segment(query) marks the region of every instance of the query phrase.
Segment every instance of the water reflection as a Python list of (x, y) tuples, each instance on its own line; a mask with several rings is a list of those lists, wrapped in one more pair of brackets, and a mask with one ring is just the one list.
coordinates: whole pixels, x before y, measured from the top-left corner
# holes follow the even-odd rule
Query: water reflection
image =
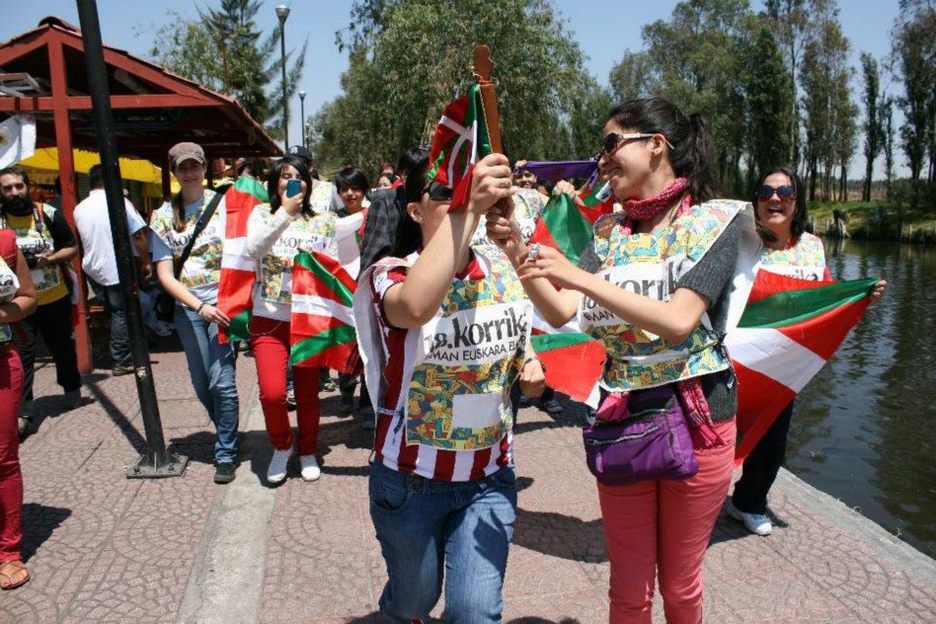
[(804, 480), (848, 504), (929, 555), (936, 558), (936, 360), (936, 282), (936, 248), (867, 241), (826, 241), (827, 261), (833, 277), (840, 280), (882, 275), (889, 283), (883, 303), (871, 307), (834, 356), (798, 398), (789, 440), (788, 467)]

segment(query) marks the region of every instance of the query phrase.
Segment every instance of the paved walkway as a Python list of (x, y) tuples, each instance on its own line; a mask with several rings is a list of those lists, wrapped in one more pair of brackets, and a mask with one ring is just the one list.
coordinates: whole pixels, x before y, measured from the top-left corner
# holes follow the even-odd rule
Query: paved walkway
[[(249, 356), (240, 359), (238, 375), (242, 404), (243, 460), (233, 485), (212, 484), (212, 431), (192, 391), (181, 352), (152, 354), (164, 431), (172, 449), (193, 459), (183, 479), (127, 480), (123, 474), (145, 444), (133, 377), (113, 378), (99, 371), (87, 378), (86, 395), (93, 398), (79, 409), (60, 415), (53, 367), (46, 361), (37, 373), (36, 390), (41, 414), (49, 414), (21, 448), (25, 487), (25, 555), (34, 580), (21, 589), (0, 594), (0, 623), (50, 623), (362, 623), (375, 621), (375, 604), (386, 577), (367, 511), (366, 480), (370, 437), (353, 419), (336, 417), (337, 397), (324, 398), (320, 451), (325, 471), (319, 483), (303, 483), (293, 465), (289, 480), (277, 489), (266, 488), (261, 479), (271, 452), (257, 401), (254, 362)], [(778, 526), (768, 539), (749, 535), (734, 521), (720, 517), (706, 561), (706, 622), (807, 624), (936, 622), (936, 563), (836, 501), (783, 472), (771, 495)], [(505, 586), (505, 622), (522, 623), (596, 624), (607, 621), (608, 568), (594, 483), (585, 466), (573, 413), (554, 418), (528, 408), (520, 413), (515, 446), (520, 486), (518, 518)], [(664, 621), (657, 607), (654, 622)]]

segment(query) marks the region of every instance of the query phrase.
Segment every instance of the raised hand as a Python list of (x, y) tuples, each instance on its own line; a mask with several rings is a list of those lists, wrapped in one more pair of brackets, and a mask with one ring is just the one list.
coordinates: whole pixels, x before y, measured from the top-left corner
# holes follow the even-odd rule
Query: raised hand
[(547, 279), (554, 284), (564, 289), (570, 288), (575, 289), (580, 282), (584, 272), (573, 264), (560, 252), (554, 248), (534, 243), (525, 254), (520, 257), (520, 263), (517, 267), (517, 272), (521, 280), (526, 281), (542, 277)]
[(471, 193), (468, 209), (478, 215), (486, 213), (493, 206), (499, 202), (512, 202), (512, 178), (508, 160), (503, 154), (490, 154), (478, 162), (474, 168)]

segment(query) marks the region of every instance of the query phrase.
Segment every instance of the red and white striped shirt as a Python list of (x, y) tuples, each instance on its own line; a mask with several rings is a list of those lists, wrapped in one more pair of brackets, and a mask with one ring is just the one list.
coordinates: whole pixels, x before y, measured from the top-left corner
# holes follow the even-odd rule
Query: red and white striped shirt
[[(406, 400), (408, 388), (404, 387), (405, 367), (405, 343), (410, 330), (391, 327), (383, 313), (383, 298), (390, 288), (406, 280), (407, 267), (394, 267), (385, 270), (376, 269), (371, 276), (374, 296), (373, 300), (382, 338), (386, 364), (383, 373), (386, 391), (379, 407), (375, 439), (376, 458), (389, 468), (400, 472), (415, 473), (426, 478), (449, 482), (474, 480), (484, 478), (511, 462), (513, 433), (508, 429), (497, 445), (485, 449), (456, 451), (436, 448), (425, 445), (407, 445), (403, 407)], [(454, 277), (462, 280), (485, 279), (485, 268), (473, 253), (467, 269)]]

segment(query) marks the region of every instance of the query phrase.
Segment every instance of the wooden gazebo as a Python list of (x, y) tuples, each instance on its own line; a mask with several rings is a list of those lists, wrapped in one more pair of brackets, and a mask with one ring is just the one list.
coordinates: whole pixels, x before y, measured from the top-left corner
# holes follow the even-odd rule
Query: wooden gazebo
[[(169, 168), (166, 161), (168, 148), (178, 141), (194, 141), (203, 146), (208, 160), (225, 157), (262, 157), (278, 155), (283, 152), (265, 131), (233, 98), (213, 91), (122, 50), (104, 46), (104, 59), (107, 67), (117, 142), (121, 155), (147, 159), (162, 167), (164, 193), (169, 194)], [(56, 17), (46, 17), (36, 28), (0, 45), (0, 75), (13, 76), (16, 87), (0, 91), (0, 117), (16, 114), (30, 114), (36, 118), (37, 147), (57, 146), (60, 157), (60, 177), (62, 189), (62, 209), (70, 224), (74, 227), (73, 211), (77, 200), (72, 147), (97, 151), (97, 139), (87, 78), (82, 35), (78, 28)], [(87, 329), (87, 313), (82, 292), (76, 338), (81, 372), (91, 372), (91, 361)]]

